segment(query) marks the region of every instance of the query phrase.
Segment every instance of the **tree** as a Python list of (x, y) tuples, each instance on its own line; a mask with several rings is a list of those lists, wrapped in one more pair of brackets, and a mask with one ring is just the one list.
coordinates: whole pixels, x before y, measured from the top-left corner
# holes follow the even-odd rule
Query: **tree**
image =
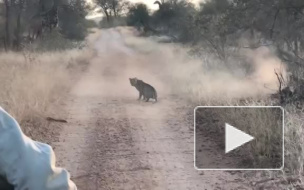
[(129, 9), (131, 5), (129, 1), (125, 0), (120, 0), (117, 7), (116, 8), (116, 17), (118, 17), (125, 16), (128, 12)]
[(87, 33), (85, 22), (86, 22), (85, 17), (87, 15), (88, 7), (85, 0), (73, 0), (68, 4), (60, 7), (58, 11), (59, 23), (60, 33), (65, 37), (69, 39), (82, 40), (84, 39)]
[(195, 26), (193, 29), (194, 30), (193, 35), (193, 41), (203, 43), (205, 47), (211, 50), (221, 59), (226, 59), (226, 48), (228, 37), (227, 24), (223, 21), (231, 4), (226, 0), (214, 0), (212, 1), (207, 1), (200, 4), (200, 9), (196, 17), (194, 22)]
[(4, 0), (5, 8), (5, 32), (4, 45), (6, 50), (10, 48), (11, 44), (10, 27), (10, 16), (11, 12), (10, 14), (12, 4), (11, 3), (9, 0)]
[(159, 10), (156, 11), (152, 14), (151, 19), (151, 26), (162, 32), (179, 39), (183, 41), (190, 40), (186, 38), (188, 38), (192, 36), (191, 31), (191, 27), (193, 26), (193, 22), (194, 16), (196, 13), (196, 11), (193, 4), (190, 2), (186, 0), (172, 0), (168, 1), (155, 1), (154, 5), (155, 4), (159, 4)]
[(276, 48), (281, 59), (293, 64), (304, 66), (304, 59), (301, 55), (304, 49), (304, 35), (303, 31), (304, 27), (304, 2), (300, 0), (291, 0), (287, 1), (283, 0), (272, 0), (266, 1), (260, 0), (256, 1), (250, 0), (234, 0), (224, 19), (226, 24), (231, 32), (242, 31), (250, 31), (252, 39), (258, 32), (260, 34), (259, 39), (256, 43), (250, 46), (251, 48), (258, 47), (269, 44)]
[[(0, 1), (0, 34), (1, 42), (4, 41), (3, 46), (8, 50), (14, 49), (15, 50), (20, 50), (22, 43), (32, 41), (36, 39), (47, 31), (52, 32), (53, 29), (59, 26), (59, 32), (65, 37), (72, 39), (83, 39), (86, 33), (85, 17), (87, 13), (86, 0), (4, 0)], [(28, 37), (25, 37), (26, 33), (28, 33)]]
[(146, 5), (141, 3), (139, 3), (130, 7), (129, 11), (127, 15), (127, 24), (130, 26), (138, 26), (142, 25), (144, 26), (148, 24), (149, 20), (149, 11)]
[(100, 6), (102, 10), (105, 15), (108, 22), (110, 22), (110, 18), (111, 10), (117, 3), (117, 0), (95, 0), (96, 4)]
[(116, 18), (120, 16), (121, 16), (121, 14), (125, 13), (129, 6), (129, 2), (124, 0), (95, 0), (95, 3), (99, 6), (106, 17), (108, 23), (110, 22), (112, 17)]

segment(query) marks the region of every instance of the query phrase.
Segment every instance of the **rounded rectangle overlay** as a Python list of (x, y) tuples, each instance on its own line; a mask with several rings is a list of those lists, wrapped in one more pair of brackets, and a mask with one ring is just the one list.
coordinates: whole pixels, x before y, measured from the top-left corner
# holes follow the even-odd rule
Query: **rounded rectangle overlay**
[(282, 170), (284, 166), (284, 109), (279, 106), (197, 106), (194, 110), (194, 167), (198, 170)]

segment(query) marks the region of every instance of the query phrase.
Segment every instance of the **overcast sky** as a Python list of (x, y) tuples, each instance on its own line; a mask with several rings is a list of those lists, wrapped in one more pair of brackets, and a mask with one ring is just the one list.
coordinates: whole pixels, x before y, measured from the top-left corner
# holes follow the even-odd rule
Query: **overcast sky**
[[(154, 0), (129, 0), (130, 2), (137, 3), (142, 2), (140, 3), (145, 3), (148, 7), (149, 9), (154, 10), (158, 9), (158, 5), (152, 4), (156, 1)], [(96, 13), (97, 10), (96, 9), (93, 13), (89, 14), (87, 18), (94, 18), (104, 16), (100, 13)], [(197, 3), (203, 0), (201, 0), (189, 0), (195, 3), (195, 4), (199, 4)], [(92, 3), (92, 0), (86, 0), (91, 3)]]

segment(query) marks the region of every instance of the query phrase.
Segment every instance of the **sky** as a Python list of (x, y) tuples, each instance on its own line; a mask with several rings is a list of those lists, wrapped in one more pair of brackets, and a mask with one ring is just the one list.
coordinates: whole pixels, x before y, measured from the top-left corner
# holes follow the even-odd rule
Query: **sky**
[[(159, 6), (154, 4), (155, 0), (129, 0), (130, 2), (135, 3), (145, 3), (148, 7), (148, 8), (152, 10), (157, 10)], [(102, 13), (97, 13), (98, 9), (96, 9), (86, 17), (89, 19), (92, 19), (99, 18), (103, 16)], [(196, 4), (197, 4), (201, 1), (203, 0), (189, 0), (191, 1)], [(88, 0), (86, 1), (92, 4), (92, 0)]]

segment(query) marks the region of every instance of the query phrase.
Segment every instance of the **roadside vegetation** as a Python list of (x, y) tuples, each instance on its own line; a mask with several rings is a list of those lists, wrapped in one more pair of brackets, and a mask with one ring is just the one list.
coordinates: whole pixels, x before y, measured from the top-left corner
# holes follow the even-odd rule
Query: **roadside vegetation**
[(48, 121), (47, 117), (66, 119), (63, 107), (66, 101), (66, 95), (75, 81), (87, 67), (90, 59), (94, 55), (86, 39), (94, 23), (84, 18), (90, 10), (85, 0), (74, 0), (70, 1), (60, 0), (4, 0), (0, 2), (0, 79), (0, 102), (1, 106), (17, 119), (25, 133), (34, 139), (51, 144), (58, 137), (60, 125), (54, 124)]
[[(211, 0), (205, 1), (197, 6), (185, 0), (163, 0), (153, 2), (159, 6), (158, 10), (152, 11), (144, 4), (131, 4), (121, 0), (112, 1), (106, 0), (96, 0), (96, 4), (100, 6), (106, 16), (101, 22), (101, 27), (118, 26), (133, 26), (144, 36), (166, 36), (166, 42), (176, 42), (169, 45), (174, 47), (178, 50), (181, 45), (188, 52), (178, 51), (174, 54), (165, 48), (160, 49), (165, 53), (169, 64), (173, 91), (185, 97), (195, 105), (281, 105), (285, 110), (285, 169), (281, 172), (268, 172), (269, 181), (288, 184), (291, 189), (303, 188), (303, 169), (304, 157), (303, 130), (304, 116), (303, 112), (304, 88), (303, 72), (304, 60), (304, 2), (300, 0), (271, 0), (267, 1), (261, 0)], [(254, 152), (255, 156), (267, 154), (263, 152)], [(278, 173), (282, 178), (272, 179)], [(264, 132), (257, 129), (256, 134)]]

